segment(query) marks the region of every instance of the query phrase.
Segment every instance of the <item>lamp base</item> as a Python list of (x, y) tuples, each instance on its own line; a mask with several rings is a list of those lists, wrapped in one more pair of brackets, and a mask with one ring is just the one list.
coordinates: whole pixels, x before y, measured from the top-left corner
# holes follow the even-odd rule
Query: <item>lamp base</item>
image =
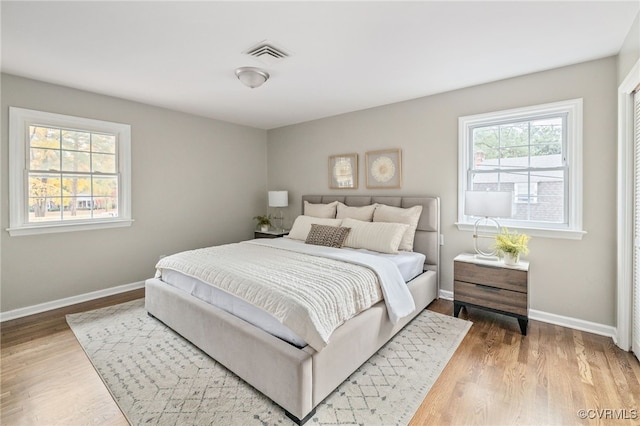
[(280, 216), (276, 217), (276, 221), (277, 221), (279, 225), (277, 229), (279, 232), (283, 232), (284, 230), (283, 225), (284, 217), (283, 212), (281, 208), (278, 208), (279, 214), (279, 215)]
[(476, 258), (480, 259), (485, 257), (485, 260), (498, 260), (497, 254), (497, 250), (495, 248), (490, 251), (485, 251), (479, 247), (478, 242), (479, 238), (492, 239), (495, 237), (492, 235), (482, 234), (479, 232), (480, 226), (482, 221), (484, 221), (483, 226), (486, 226), (487, 223), (492, 222), (496, 228), (496, 232), (500, 232), (500, 225), (495, 219), (488, 217), (478, 219), (475, 223), (474, 230), (474, 248), (476, 252)]

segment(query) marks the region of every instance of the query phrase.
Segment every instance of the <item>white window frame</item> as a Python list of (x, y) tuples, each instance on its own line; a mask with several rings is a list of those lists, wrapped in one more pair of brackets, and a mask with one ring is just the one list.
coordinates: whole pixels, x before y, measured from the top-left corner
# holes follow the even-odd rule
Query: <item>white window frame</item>
[[(9, 107), (9, 193), (10, 225), (7, 230), (11, 236), (15, 236), (100, 229), (130, 226), (133, 221), (131, 215), (131, 129), (130, 125), (14, 107)], [(84, 130), (91, 132), (96, 132), (115, 134), (117, 139), (119, 185), (118, 190), (118, 217), (112, 218), (86, 219), (86, 218), (70, 221), (60, 221), (28, 223), (28, 193), (27, 153), (29, 149), (28, 130), (30, 125), (48, 126)]]
[(564, 160), (567, 167), (565, 203), (568, 209), (567, 222), (563, 224), (499, 219), (501, 225), (537, 236), (580, 240), (586, 232), (582, 228), (583, 202), (582, 167), (582, 145), (583, 99), (575, 99), (527, 107), (461, 117), (459, 118), (458, 199), (458, 220), (456, 224), (459, 230), (466, 231), (473, 231), (476, 218), (469, 217), (464, 215), (464, 195), (469, 183), (469, 168), (471, 164), (470, 159), (472, 155), (471, 138), (471, 131), (474, 127), (491, 124), (501, 121), (526, 121), (542, 115), (557, 114), (567, 114), (566, 125), (566, 144), (564, 148)]

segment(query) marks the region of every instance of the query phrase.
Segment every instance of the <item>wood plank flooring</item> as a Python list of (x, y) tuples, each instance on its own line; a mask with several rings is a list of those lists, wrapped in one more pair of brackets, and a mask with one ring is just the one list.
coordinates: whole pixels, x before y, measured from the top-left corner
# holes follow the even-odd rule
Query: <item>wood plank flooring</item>
[[(640, 425), (640, 365), (633, 355), (617, 348), (609, 338), (530, 320), (528, 335), (521, 337), (516, 319), (472, 309), (463, 309), (461, 315), (474, 323), (466, 337), (414, 416), (410, 426), (431, 425)], [(1, 326), (1, 385), (0, 424), (5, 425), (127, 425), (125, 419), (74, 337), (64, 318), (68, 313), (85, 311), (144, 297), (143, 289), (5, 323)], [(454, 307), (450, 301), (439, 300), (429, 306), (430, 310), (451, 315)], [(581, 420), (577, 412), (582, 409), (587, 411), (588, 419)]]

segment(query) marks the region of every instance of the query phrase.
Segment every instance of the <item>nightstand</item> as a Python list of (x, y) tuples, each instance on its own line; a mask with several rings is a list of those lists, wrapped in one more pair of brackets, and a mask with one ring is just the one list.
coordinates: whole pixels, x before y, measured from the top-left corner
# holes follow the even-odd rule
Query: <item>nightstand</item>
[(454, 317), (458, 315), (462, 306), (477, 308), (483, 309), (517, 318), (522, 334), (526, 336), (528, 321), (528, 286), (529, 262), (521, 261), (517, 266), (506, 265), (500, 260), (485, 260), (477, 258), (471, 254), (460, 254), (454, 260)]
[(278, 231), (274, 230), (271, 230), (267, 231), (255, 231), (254, 234), (254, 238), (258, 239), (259, 238), (277, 238), (282, 237), (286, 235), (288, 235), (289, 231), (287, 230)]

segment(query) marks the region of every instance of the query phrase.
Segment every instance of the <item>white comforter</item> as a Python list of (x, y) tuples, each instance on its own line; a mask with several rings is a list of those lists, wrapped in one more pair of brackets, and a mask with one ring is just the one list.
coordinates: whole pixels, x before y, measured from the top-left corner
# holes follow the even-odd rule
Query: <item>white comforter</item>
[(413, 299), (396, 266), (390, 261), (364, 253), (303, 244), (286, 239), (264, 239), (188, 251), (165, 257), (156, 266), (157, 270), (156, 277), (160, 277), (163, 269), (176, 270), (236, 296), (266, 311), (301, 337), (314, 349), (320, 350), (328, 343), (331, 333), (341, 324), (384, 298), (390, 318), (393, 323), (415, 310)]

